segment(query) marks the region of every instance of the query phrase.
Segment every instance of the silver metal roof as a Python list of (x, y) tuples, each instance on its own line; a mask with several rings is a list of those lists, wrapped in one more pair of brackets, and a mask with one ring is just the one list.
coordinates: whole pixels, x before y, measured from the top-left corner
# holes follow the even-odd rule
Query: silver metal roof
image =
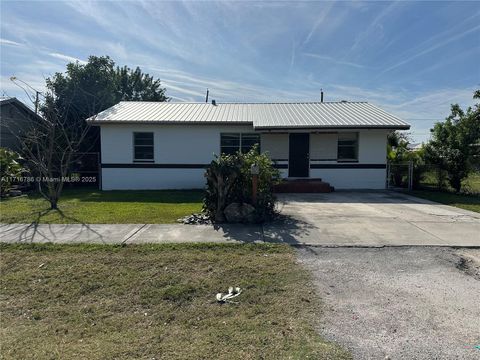
[(252, 124), (255, 129), (304, 128), (384, 128), (407, 129), (411, 126), (397, 117), (371, 104), (364, 102), (334, 102), (284, 103), (218, 103), (214, 105), (207, 103), (140, 102), (130, 102), (126, 101), (118, 104), (89, 119), (93, 124), (122, 123), (138, 122), (143, 123), (209, 123)]

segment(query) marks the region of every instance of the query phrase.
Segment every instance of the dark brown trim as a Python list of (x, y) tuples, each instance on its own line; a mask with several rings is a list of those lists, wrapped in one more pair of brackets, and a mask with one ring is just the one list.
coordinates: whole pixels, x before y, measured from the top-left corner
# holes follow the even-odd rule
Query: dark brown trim
[(336, 157), (335, 159), (310, 159), (310, 161), (337, 161)]
[(288, 169), (288, 164), (274, 164), (273, 167), (277, 169)]
[(175, 169), (202, 169), (206, 168), (209, 164), (167, 164), (145, 163), (120, 163), (116, 164), (108, 163), (101, 164), (101, 168), (152, 168)]
[(278, 161), (288, 161), (288, 159), (272, 159), (272, 161), (275, 161), (273, 162)]
[(310, 164), (310, 168), (313, 169), (386, 169), (386, 164), (365, 164), (351, 163), (343, 164), (345, 163), (341, 163), (337, 164)]

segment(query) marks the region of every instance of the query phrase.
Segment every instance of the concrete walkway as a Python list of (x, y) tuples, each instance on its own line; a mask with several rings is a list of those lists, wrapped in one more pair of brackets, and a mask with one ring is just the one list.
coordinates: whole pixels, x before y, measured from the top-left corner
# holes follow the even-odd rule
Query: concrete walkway
[(338, 192), (326, 194), (286, 194), (281, 196), (279, 208), (282, 215), (278, 221), (264, 225), (244, 225), (238, 224), (218, 226), (167, 224), (0, 224), (0, 238), (2, 242), (41, 243), (45, 242), (60, 243), (94, 243), (117, 244), (186, 242), (243, 243), (266, 242), (333, 247), (342, 246), (365, 247), (400, 246), (435, 246), (480, 247), (480, 214), (392, 192)]

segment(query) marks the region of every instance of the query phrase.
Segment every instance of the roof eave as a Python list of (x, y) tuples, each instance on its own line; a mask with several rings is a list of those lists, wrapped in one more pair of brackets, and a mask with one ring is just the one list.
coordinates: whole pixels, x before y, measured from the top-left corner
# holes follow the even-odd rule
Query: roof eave
[(340, 126), (336, 125), (328, 126), (259, 126), (253, 128), (256, 130), (321, 130), (344, 129), (379, 129), (402, 130), (410, 130), (410, 124), (406, 124), (404, 125), (356, 125)]
[(132, 124), (137, 124), (146, 125), (150, 124), (157, 125), (253, 125), (253, 121), (166, 121), (144, 120), (92, 120), (88, 119), (85, 121), (93, 126), (107, 125)]

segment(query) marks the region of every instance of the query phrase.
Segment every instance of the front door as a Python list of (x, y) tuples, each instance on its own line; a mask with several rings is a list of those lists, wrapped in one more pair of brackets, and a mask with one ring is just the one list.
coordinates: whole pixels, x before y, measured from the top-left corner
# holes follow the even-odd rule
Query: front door
[(309, 177), (309, 133), (291, 133), (289, 136), (289, 177)]

